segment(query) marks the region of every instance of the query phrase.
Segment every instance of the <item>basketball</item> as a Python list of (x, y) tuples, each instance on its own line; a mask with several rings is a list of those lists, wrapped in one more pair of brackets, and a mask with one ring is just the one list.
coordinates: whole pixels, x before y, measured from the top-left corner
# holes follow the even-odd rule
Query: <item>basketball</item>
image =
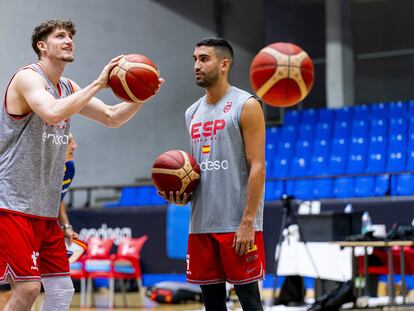
[(131, 102), (137, 102), (145, 100), (154, 95), (159, 86), (159, 72), (152, 60), (145, 56), (140, 54), (129, 54), (122, 57), (118, 65), (111, 70), (109, 78), (109, 85), (116, 96), (124, 101)]
[(179, 191), (180, 196), (184, 193), (190, 194), (194, 191), (198, 183), (200, 176), (200, 167), (191, 155), (181, 150), (171, 150), (163, 153), (157, 157), (153, 164), (152, 171), (152, 180), (159, 191), (165, 191), (168, 197), (170, 191), (174, 192)]
[(314, 66), (312, 60), (304, 50), (298, 46), (291, 43), (278, 42), (269, 45), (262, 49), (254, 58), (250, 67), (250, 80), (251, 86), (255, 93), (266, 103), (272, 106), (279, 107), (287, 107), (292, 106), (303, 100), (311, 90), (314, 80)]

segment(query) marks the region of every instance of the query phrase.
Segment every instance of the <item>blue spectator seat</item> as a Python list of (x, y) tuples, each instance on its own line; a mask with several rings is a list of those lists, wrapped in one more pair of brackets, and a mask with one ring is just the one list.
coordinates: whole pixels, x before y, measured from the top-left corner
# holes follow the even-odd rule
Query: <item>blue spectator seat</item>
[(368, 105), (364, 104), (366, 105), (359, 105), (353, 106), (352, 111), (353, 109), (352, 118), (354, 120), (368, 120), (371, 116), (371, 106), (373, 105)]
[(408, 103), (408, 113), (409, 117), (413, 117), (414, 115), (414, 100), (409, 100)]
[(315, 130), (314, 125), (308, 124), (303, 124), (299, 126), (299, 132), (298, 139), (301, 140), (311, 140), (314, 136)]
[(283, 178), (288, 176), (289, 174), (289, 169), (290, 157), (276, 157), (275, 161), (273, 162), (273, 166), (269, 168), (270, 170), (270, 177), (275, 178)]
[(326, 123), (330, 125), (331, 125), (334, 123), (335, 119), (335, 110), (331, 109), (319, 109), (319, 116), (318, 123)]
[(339, 177), (341, 178), (336, 178), (334, 181), (333, 193), (335, 198), (349, 198), (354, 196), (354, 178), (350, 177)]
[(302, 111), (302, 115), (301, 124), (315, 124), (318, 120), (318, 110), (311, 108), (307, 109)]
[(383, 196), (387, 194), (389, 190), (389, 175), (387, 174), (376, 176), (361, 176), (355, 178), (355, 182), (354, 195), (357, 197)]
[(383, 136), (387, 133), (388, 127), (388, 125), (386, 119), (372, 119), (369, 132), (371, 136)]
[(411, 150), (414, 149), (414, 131), (413, 133), (409, 133), (408, 138), (407, 136), (408, 141), (407, 144), (407, 148)]
[(272, 143), (266, 143), (265, 148), (265, 153), (266, 165), (271, 165), (271, 163), (274, 159), (276, 156), (278, 152), (276, 151), (278, 151), (276, 147), (277, 147), (277, 145)]
[(348, 156), (348, 160), (346, 172), (350, 174), (363, 173), (365, 173), (366, 169), (366, 154), (362, 152), (360, 153), (354, 153), (350, 152)]
[(389, 172), (401, 172), (406, 170), (407, 160), (407, 156), (405, 147), (401, 148), (402, 149), (393, 148), (389, 147), (389, 152), (387, 158), (386, 171)]
[(387, 142), (384, 136), (371, 136), (371, 140), (369, 144), (368, 151), (367, 163), (366, 172), (371, 173), (380, 173), (385, 171), (385, 167), (387, 154)]
[(313, 137), (316, 139), (324, 139), (326, 140), (331, 138), (332, 134), (332, 125), (329, 123), (324, 122), (322, 123), (317, 123), (315, 128), (314, 129)]
[(283, 181), (266, 181), (265, 186), (265, 201), (272, 201), (279, 200), (283, 193)]
[(330, 171), (328, 165), (328, 159), (327, 154), (313, 154), (310, 159), (310, 161), (308, 173), (309, 176), (325, 176), (330, 174)]
[(326, 198), (332, 198), (333, 196), (333, 185), (334, 183), (332, 178), (318, 178), (313, 180), (313, 198), (319, 199)]
[(379, 103), (371, 104), (371, 117), (375, 119), (376, 118), (384, 118), (384, 119), (389, 117), (389, 104), (388, 104), (381, 102)]
[(305, 155), (308, 156), (310, 155), (313, 148), (311, 141), (312, 140), (298, 140), (296, 144), (295, 155), (297, 156), (301, 156)]
[(367, 159), (366, 172), (369, 173), (381, 173), (385, 171), (386, 163), (386, 153), (376, 152), (371, 153), (371, 151), (368, 155)]
[(292, 193), (295, 198), (302, 199), (302, 200), (313, 199), (313, 184), (312, 180), (308, 179), (303, 179), (305, 180), (298, 179), (300, 180), (293, 180), (293, 191)]
[(126, 187), (121, 190), (121, 194), (120, 198), (118, 202), (105, 204), (105, 207), (130, 206), (140, 206), (161, 205), (166, 204), (165, 200), (157, 194), (157, 189), (153, 186), (138, 186), (134, 187)]
[(335, 118), (335, 123), (346, 122), (346, 123), (350, 122), (352, 118), (352, 114), (353, 110), (349, 107), (342, 107), (344, 108), (335, 109), (334, 112)]
[(383, 175), (378, 175), (376, 176), (375, 191), (375, 195), (378, 196), (383, 196), (389, 193), (390, 189), (390, 175), (386, 174), (381, 174)]
[(315, 155), (319, 155), (321, 154), (326, 156), (329, 154), (330, 150), (330, 140), (324, 139), (320, 139), (316, 138), (313, 146), (313, 150), (312, 154)]
[(361, 177), (356, 177), (354, 180), (354, 196), (357, 197), (370, 197), (375, 196), (375, 176), (359, 176)]
[(388, 138), (388, 142), (389, 150), (392, 151), (395, 149), (398, 150), (405, 149), (407, 145), (407, 134), (405, 133), (390, 133)]
[(300, 125), (301, 114), (299, 110), (288, 110), (290, 111), (286, 111), (284, 115), (284, 125), (290, 125), (297, 126), (299, 123)]
[(297, 139), (296, 126), (291, 125), (287, 125), (283, 127), (281, 133), (281, 141), (287, 141), (292, 142)]
[(339, 138), (341, 139), (334, 139), (332, 145), (332, 150), (329, 157), (329, 161), (328, 165), (329, 171), (329, 175), (340, 175), (345, 173), (346, 171), (346, 163), (347, 163), (346, 159), (348, 152), (348, 143), (345, 139)]
[(407, 122), (407, 118), (390, 118), (389, 125), (389, 132), (392, 134), (406, 134), (407, 132), (407, 124), (410, 122)]
[(408, 119), (409, 132), (414, 132), (414, 115), (410, 115), (410, 117)]
[(414, 195), (414, 174), (400, 174), (392, 177), (395, 178), (395, 181), (391, 183), (392, 186), (391, 190), (391, 194), (394, 195), (399, 196)]
[(292, 156), (294, 149), (293, 142), (285, 141), (281, 141), (279, 145), (278, 151), (277, 153), (278, 157), (286, 157), (288, 158)]
[(292, 157), (294, 158), (291, 161), (291, 166), (289, 171), (290, 175), (290, 176), (295, 177), (307, 176), (308, 175), (309, 165), (308, 161), (309, 163), (308, 153), (305, 153), (304, 155)]
[(349, 138), (351, 133), (350, 125), (350, 122), (345, 121), (341, 121), (334, 124), (333, 135), (334, 138)]
[(368, 124), (369, 123), (365, 120), (361, 120), (361, 119), (359, 120), (354, 120), (352, 121), (351, 130), (351, 136), (361, 136), (366, 137), (368, 134), (369, 129)]
[(389, 117), (392, 118), (406, 118), (408, 113), (407, 106), (408, 106), (407, 103), (400, 101), (389, 102)]
[(366, 152), (368, 148), (368, 144), (366, 138), (367, 137), (358, 136), (360, 137), (351, 137), (350, 144), (349, 142), (350, 153), (366, 153)]
[(407, 150), (407, 161), (406, 170), (409, 171), (413, 171), (414, 173), (414, 146), (409, 146)]
[(276, 144), (281, 138), (283, 129), (284, 128), (274, 126), (266, 128), (266, 143)]

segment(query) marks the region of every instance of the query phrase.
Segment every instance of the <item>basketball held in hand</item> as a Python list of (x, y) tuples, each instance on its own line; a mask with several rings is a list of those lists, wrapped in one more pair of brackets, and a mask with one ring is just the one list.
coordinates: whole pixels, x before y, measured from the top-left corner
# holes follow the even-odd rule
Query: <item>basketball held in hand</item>
[(156, 66), (150, 58), (140, 54), (130, 54), (122, 57), (118, 65), (111, 70), (109, 78), (109, 85), (116, 96), (124, 101), (131, 102), (138, 102), (143, 101), (154, 95), (159, 87), (160, 82), (159, 80), (160, 74)]
[(170, 191), (174, 191), (174, 195), (178, 190), (180, 196), (184, 193), (190, 194), (195, 190), (200, 178), (200, 167), (191, 155), (181, 150), (170, 150), (159, 155), (153, 163), (152, 172), (152, 179), (158, 191), (165, 191), (168, 197)]
[(272, 106), (279, 107), (287, 107), (295, 105), (304, 99), (308, 94), (313, 86), (314, 78), (314, 66), (312, 60), (302, 48), (292, 43), (277, 42), (269, 45), (264, 48), (256, 55), (251, 64), (250, 69), (250, 79), (251, 87), (260, 98), (266, 103)]

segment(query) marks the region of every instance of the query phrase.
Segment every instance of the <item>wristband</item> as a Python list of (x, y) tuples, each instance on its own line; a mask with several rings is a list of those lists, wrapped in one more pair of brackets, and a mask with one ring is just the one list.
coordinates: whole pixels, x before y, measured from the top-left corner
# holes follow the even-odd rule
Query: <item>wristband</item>
[(62, 230), (71, 229), (73, 228), (71, 224), (68, 223), (66, 224), (61, 225), (61, 228)]

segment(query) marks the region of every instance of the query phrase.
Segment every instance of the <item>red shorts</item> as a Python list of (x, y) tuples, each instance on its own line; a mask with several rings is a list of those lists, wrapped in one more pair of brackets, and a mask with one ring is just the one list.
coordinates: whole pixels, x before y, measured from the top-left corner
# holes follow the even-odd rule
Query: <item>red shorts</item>
[(40, 281), (41, 277), (64, 276), (69, 275), (69, 266), (66, 248), (64, 242), (64, 235), (59, 226), (56, 220), (48, 220), (24, 216), (6, 212), (0, 212), (0, 222), (2, 227), (0, 231), (0, 283), (7, 281), (8, 277), (16, 281)]
[(255, 232), (255, 249), (244, 255), (240, 256), (236, 254), (232, 245), (235, 233), (190, 234), (188, 244), (188, 252), (186, 260), (187, 268), (187, 281), (190, 283), (205, 285), (210, 284), (221, 283), (226, 281), (233, 284), (246, 284), (264, 278), (265, 270), (265, 259), (263, 237), (262, 232)]

